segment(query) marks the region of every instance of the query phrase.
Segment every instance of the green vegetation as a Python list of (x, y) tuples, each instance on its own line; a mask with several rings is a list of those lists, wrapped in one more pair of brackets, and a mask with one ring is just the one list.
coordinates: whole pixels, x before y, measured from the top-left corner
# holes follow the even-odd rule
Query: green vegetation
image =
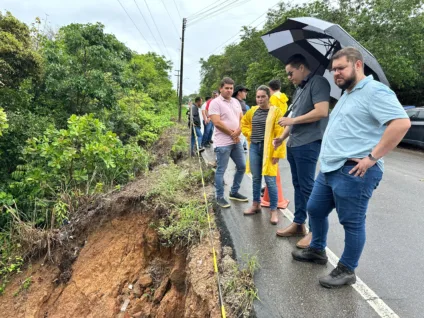
[(230, 261), (231, 267), (230, 273), (225, 273), (226, 276), (229, 276), (229, 279), (225, 279), (225, 283), (223, 287), (224, 297), (226, 302), (230, 307), (231, 312), (234, 317), (249, 317), (252, 310), (254, 300), (259, 300), (258, 291), (254, 284), (253, 277), (255, 273), (260, 267), (258, 260), (256, 255), (242, 254), (241, 266), (234, 261)]
[(172, 246), (189, 247), (198, 243), (207, 234), (208, 228), (208, 218), (203, 199), (203, 189), (201, 179), (201, 175), (198, 169), (198, 163), (197, 158), (189, 160), (188, 166), (171, 164), (160, 169), (160, 175), (151, 177), (156, 181), (149, 194), (149, 200), (154, 199), (157, 203), (165, 207), (169, 212), (153, 226), (157, 229), (164, 246)]
[(68, 221), (83, 202), (88, 202), (90, 197), (108, 191), (113, 191), (147, 170), (152, 159), (150, 151), (164, 129), (172, 125), (177, 108), (177, 98), (168, 74), (172, 67), (169, 61), (154, 53), (140, 54), (132, 51), (112, 35), (105, 33), (103, 24), (70, 24), (59, 29), (57, 33), (43, 33), (40, 19), (36, 18), (34, 25), (28, 26), (17, 19), (9, 12), (0, 12), (0, 294), (3, 290), (11, 273), (17, 272), (33, 247), (50, 235), (49, 231), (59, 228)]
[(189, 247), (199, 242), (207, 234), (208, 228), (208, 222), (204, 204), (201, 204), (197, 201), (191, 201), (178, 208), (169, 215), (166, 219), (161, 221), (158, 231), (164, 244), (165, 245), (170, 246), (178, 244), (183, 247)]
[[(290, 97), (294, 87), (288, 82), (284, 69), (284, 65), (277, 59), (268, 54), (265, 46), (260, 36), (284, 22), (286, 18), (310, 16), (329, 21), (340, 25), (375, 56), (381, 64), (392, 87), (404, 105), (424, 105), (424, 79), (422, 75), (424, 68), (424, 15), (422, 0), (360, 0), (312, 1), (299, 5), (294, 4), (290, 1), (284, 0), (277, 8), (269, 11), (264, 27), (260, 30), (250, 27), (242, 27), (241, 43), (228, 45), (223, 54), (210, 56), (207, 60), (201, 59), (201, 67), (202, 83), (200, 91), (200, 96), (209, 96), (212, 90), (217, 89), (220, 80), (225, 76), (230, 76), (238, 83), (242, 83), (253, 89), (262, 84), (268, 83), (270, 79), (279, 78), (282, 82), (282, 90)], [(255, 103), (254, 94), (250, 94), (247, 101), (249, 105)]]

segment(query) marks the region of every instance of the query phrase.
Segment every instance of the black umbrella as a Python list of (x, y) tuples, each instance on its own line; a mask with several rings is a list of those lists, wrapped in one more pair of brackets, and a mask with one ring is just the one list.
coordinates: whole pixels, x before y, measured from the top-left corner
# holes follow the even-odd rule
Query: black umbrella
[(335, 84), (330, 69), (331, 68), (330, 61), (335, 52), (345, 47), (349, 46), (354, 47), (362, 53), (364, 60), (364, 70), (366, 75), (372, 74), (375, 79), (389, 86), (389, 83), (380, 65), (374, 56), (341, 27), (339, 25), (315, 18), (310, 17), (288, 18), (284, 23), (265, 34), (262, 38), (270, 54), (280, 59), (283, 63), (287, 63), (288, 59), (295, 54), (302, 54), (307, 59), (312, 72), (327, 78), (331, 86), (331, 96), (337, 99), (341, 96), (341, 91)]

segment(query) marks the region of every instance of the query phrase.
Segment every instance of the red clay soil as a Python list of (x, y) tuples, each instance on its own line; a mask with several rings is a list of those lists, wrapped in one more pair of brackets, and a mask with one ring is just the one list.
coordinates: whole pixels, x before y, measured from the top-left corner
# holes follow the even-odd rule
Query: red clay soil
[[(146, 215), (133, 213), (133, 214), (117, 218), (105, 224), (98, 230), (89, 236), (86, 243), (72, 267), (72, 276), (66, 284), (57, 284), (59, 269), (51, 265), (42, 266), (38, 263), (15, 277), (0, 300), (1, 317), (67, 317), (220, 317), (219, 307), (217, 303), (217, 292), (209, 246), (207, 241), (192, 249), (189, 253), (161, 247), (155, 230), (149, 227), (150, 219)], [(32, 283), (28, 289), (14, 295), (26, 278), (31, 276)], [(130, 300), (126, 309), (122, 308), (126, 301)]]
[[(21, 273), (14, 276), (0, 299), (0, 318), (49, 318), (116, 317), (120, 318), (139, 317), (200, 317), (220, 317), (216, 280), (214, 275), (210, 243), (207, 239), (188, 251), (162, 247), (156, 231), (150, 226), (151, 222), (161, 218), (169, 212), (165, 209), (145, 198), (149, 188), (148, 180), (141, 178), (128, 185), (121, 191), (96, 199), (74, 215), (69, 225), (60, 230), (51, 241), (52, 246), (51, 261), (44, 263), (42, 259), (30, 265)], [(170, 141), (175, 134), (165, 134), (157, 148), (159, 157), (166, 157), (172, 144)], [(219, 233), (214, 232), (215, 250), (220, 251)], [(30, 277), (32, 281), (28, 289), (22, 288), (24, 281)], [(43, 250), (39, 254), (43, 256), (48, 252)]]

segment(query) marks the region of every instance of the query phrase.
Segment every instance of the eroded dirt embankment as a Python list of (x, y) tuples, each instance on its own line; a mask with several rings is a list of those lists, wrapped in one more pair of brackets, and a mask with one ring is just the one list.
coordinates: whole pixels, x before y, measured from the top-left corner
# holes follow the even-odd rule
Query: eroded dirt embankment
[[(167, 207), (145, 199), (149, 186), (148, 178), (144, 177), (128, 185), (123, 191), (105, 196), (88, 206), (72, 219), (71, 223), (55, 234), (51, 242), (52, 252), (50, 256), (35, 261), (13, 279), (8, 286), (4, 295), (0, 297), (0, 317), (79, 317), (220, 317), (216, 285), (211, 258), (211, 248), (208, 240), (204, 240), (193, 248), (183, 249), (164, 247), (161, 243), (156, 230), (152, 224), (168, 212)], [(150, 174), (151, 182), (161, 171), (158, 165)], [(215, 248), (219, 251), (219, 234), (214, 231)], [(162, 142), (161, 149), (170, 149), (169, 142)], [(30, 277), (29, 287), (22, 289), (23, 282)]]

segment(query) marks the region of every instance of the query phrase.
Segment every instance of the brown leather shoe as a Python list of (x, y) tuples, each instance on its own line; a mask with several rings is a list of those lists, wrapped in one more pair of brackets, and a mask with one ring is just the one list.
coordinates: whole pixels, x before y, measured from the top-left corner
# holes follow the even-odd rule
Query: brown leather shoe
[(259, 203), (257, 202), (253, 202), (252, 206), (248, 209), (243, 212), (243, 214), (248, 216), (249, 215), (253, 215), (261, 212), (261, 207)]
[(310, 232), (300, 240), (297, 242), (296, 247), (300, 248), (301, 249), (305, 249), (309, 247), (311, 243), (312, 237), (312, 232)]
[(279, 220), (278, 215), (278, 210), (271, 210), (270, 213), (271, 217), (270, 218), (270, 223), (274, 225), (277, 225)]
[(304, 224), (298, 224), (293, 222), (292, 224), (287, 227), (283, 229), (277, 230), (276, 235), (279, 236), (283, 237), (298, 236), (303, 236), (307, 234), (306, 228)]

